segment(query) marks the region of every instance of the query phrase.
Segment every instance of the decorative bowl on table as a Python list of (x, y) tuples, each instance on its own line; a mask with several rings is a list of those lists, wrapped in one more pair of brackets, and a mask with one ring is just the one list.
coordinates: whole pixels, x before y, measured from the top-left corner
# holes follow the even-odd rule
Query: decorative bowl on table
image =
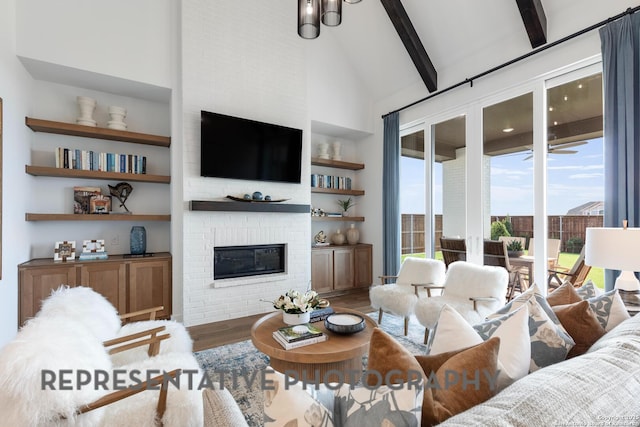
[(353, 334), (361, 331), (365, 329), (366, 325), (364, 318), (359, 315), (351, 313), (335, 313), (328, 316), (325, 320), (325, 325), (326, 329), (332, 332), (340, 334)]

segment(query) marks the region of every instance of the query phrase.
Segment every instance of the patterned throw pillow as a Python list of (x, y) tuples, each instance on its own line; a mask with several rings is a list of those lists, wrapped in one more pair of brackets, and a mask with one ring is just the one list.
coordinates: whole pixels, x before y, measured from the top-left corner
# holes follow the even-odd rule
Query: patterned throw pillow
[(333, 414), (334, 402), (335, 398), (334, 391), (322, 384), (317, 388), (311, 385), (304, 387), (300, 381), (296, 381), (268, 367), (265, 374), (264, 407), (264, 426), (277, 426), (292, 425), (300, 427), (326, 426), (334, 427)]
[(594, 284), (590, 279), (580, 287), (581, 288), (576, 289), (577, 294), (583, 299), (592, 298), (601, 295), (601, 291)]
[(471, 326), (459, 313), (446, 304), (442, 309), (437, 324), (430, 337), (428, 355), (435, 355), (458, 350), (478, 344), (492, 337), (501, 338), (498, 356), (498, 391), (528, 374), (529, 370), (531, 351), (528, 322), (529, 317), (526, 306), (486, 323)]
[(575, 342), (563, 327), (537, 286), (534, 284), (523, 293), (511, 301), (504, 307), (489, 317), (490, 318), (503, 315), (524, 305), (528, 306), (529, 316), (529, 330), (531, 345), (531, 358), (529, 371), (532, 372), (549, 365), (565, 360), (568, 353), (575, 344)]
[(619, 294), (617, 289), (609, 291), (601, 295), (587, 299), (598, 320), (604, 329), (608, 332), (620, 323), (630, 317)]

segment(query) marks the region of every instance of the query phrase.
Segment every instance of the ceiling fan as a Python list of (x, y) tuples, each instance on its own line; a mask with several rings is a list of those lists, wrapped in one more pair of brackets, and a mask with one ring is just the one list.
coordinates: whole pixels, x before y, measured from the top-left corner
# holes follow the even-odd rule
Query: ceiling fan
[[(587, 144), (587, 141), (577, 141), (571, 142), (562, 143), (554, 145), (548, 144), (548, 154), (575, 154), (579, 151), (575, 150), (571, 150), (567, 148), (575, 147)], [(525, 161), (533, 158), (533, 151), (532, 146), (530, 149), (529, 147), (530, 153), (528, 156), (523, 159)]]

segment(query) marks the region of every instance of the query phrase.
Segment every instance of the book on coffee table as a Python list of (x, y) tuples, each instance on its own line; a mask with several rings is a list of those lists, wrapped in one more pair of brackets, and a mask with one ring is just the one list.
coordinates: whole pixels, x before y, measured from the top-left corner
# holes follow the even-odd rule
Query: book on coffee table
[(313, 323), (325, 320), (329, 315), (334, 313), (334, 309), (331, 307), (325, 307), (327, 308), (315, 309), (311, 312), (310, 319), (310, 323)]
[(308, 323), (305, 324), (295, 325), (280, 328), (275, 332), (287, 343), (295, 342), (317, 337), (323, 335), (322, 331), (316, 327)]
[(326, 334), (321, 333), (321, 335), (297, 341), (290, 342), (286, 342), (278, 332), (279, 331), (273, 331), (273, 338), (286, 350), (290, 350), (296, 348), (305, 346), (325, 341), (329, 338)]

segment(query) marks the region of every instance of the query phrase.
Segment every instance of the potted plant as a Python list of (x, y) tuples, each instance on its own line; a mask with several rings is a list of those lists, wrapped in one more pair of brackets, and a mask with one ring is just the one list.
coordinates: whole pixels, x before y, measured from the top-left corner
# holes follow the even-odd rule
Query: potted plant
[(343, 211), (342, 215), (344, 216), (348, 216), (348, 209), (349, 209), (355, 205), (355, 203), (350, 196), (348, 199), (340, 200), (337, 201), (338, 205), (339, 204)]
[(310, 290), (304, 293), (302, 293), (296, 290), (289, 290), (283, 295), (282, 295), (276, 300), (272, 302), (273, 307), (283, 312), (283, 321), (288, 324), (297, 324), (308, 323), (310, 319), (310, 312), (320, 304), (317, 292)]
[(519, 257), (523, 255), (524, 253), (524, 249), (520, 241), (516, 240), (512, 240), (507, 246), (508, 256), (513, 257)]

